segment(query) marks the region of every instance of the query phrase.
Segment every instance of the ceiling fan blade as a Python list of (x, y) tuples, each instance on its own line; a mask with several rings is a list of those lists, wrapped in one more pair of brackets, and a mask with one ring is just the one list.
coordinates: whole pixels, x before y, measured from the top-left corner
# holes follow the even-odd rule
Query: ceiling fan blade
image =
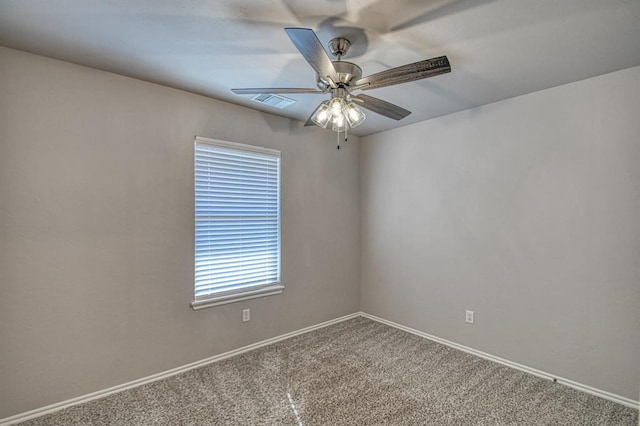
[(307, 120), (304, 125), (304, 127), (315, 126), (316, 124), (311, 119), (311, 115)]
[(396, 105), (374, 97), (363, 94), (358, 94), (360, 95), (351, 96), (352, 100), (355, 100), (362, 107), (379, 114), (395, 120), (400, 120), (411, 114), (411, 112), (403, 108)]
[(409, 82), (434, 76), (450, 72), (451, 68), (447, 56), (442, 56), (398, 67), (361, 78), (355, 81), (354, 86), (363, 90), (367, 90)]
[[(472, 8), (485, 5), (496, 0), (433, 0), (429, 2), (425, 2), (424, 9), (422, 12), (415, 13), (402, 22), (398, 22), (390, 28), (390, 31), (396, 31), (405, 29), (431, 21), (459, 13)], [(429, 6), (427, 3), (431, 3)]]
[(284, 28), (287, 34), (296, 47), (307, 61), (322, 79), (330, 78), (334, 82), (338, 82), (339, 78), (331, 60), (324, 49), (321, 43), (312, 29), (304, 28)]
[(307, 88), (241, 88), (239, 89), (231, 89), (232, 92), (236, 94), (294, 94), (298, 93), (309, 94), (325, 94), (326, 92), (315, 89)]

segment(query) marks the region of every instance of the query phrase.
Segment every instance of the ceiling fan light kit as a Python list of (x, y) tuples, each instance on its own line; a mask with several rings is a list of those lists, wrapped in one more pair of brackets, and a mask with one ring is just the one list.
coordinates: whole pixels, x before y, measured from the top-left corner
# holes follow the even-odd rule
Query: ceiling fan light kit
[(350, 96), (346, 90), (342, 88), (333, 89), (332, 98), (321, 103), (319, 107), (314, 112), (310, 118), (316, 125), (323, 128), (327, 128), (330, 122), (332, 125), (332, 130), (339, 132), (345, 132), (347, 129), (356, 127), (362, 123), (366, 117), (361, 108), (356, 104), (350, 100)]
[(338, 134), (345, 133), (345, 141), (349, 129), (359, 126), (366, 118), (363, 108), (395, 120), (401, 120), (412, 112), (396, 105), (374, 97), (362, 94), (351, 94), (357, 90), (367, 90), (409, 82), (450, 72), (451, 68), (446, 56), (429, 59), (383, 71), (366, 77), (362, 77), (362, 69), (354, 63), (340, 60), (348, 52), (351, 42), (346, 38), (338, 37), (331, 40), (328, 45), (331, 53), (338, 59), (332, 62), (313, 30), (306, 28), (285, 28), (286, 33), (299, 51), (316, 72), (317, 89), (299, 88), (265, 88), (231, 89), (236, 94), (298, 93), (303, 94), (322, 94), (331, 93), (331, 98), (322, 102), (311, 115), (305, 125), (316, 125), (324, 129), (329, 127)]

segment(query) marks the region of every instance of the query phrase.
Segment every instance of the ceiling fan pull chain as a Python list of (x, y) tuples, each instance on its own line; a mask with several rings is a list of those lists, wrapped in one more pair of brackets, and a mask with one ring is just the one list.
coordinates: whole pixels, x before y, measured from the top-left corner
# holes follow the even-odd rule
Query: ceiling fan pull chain
[[(344, 142), (346, 143), (348, 139), (348, 128), (345, 128), (344, 135)], [(340, 132), (337, 132), (337, 149), (340, 149)]]

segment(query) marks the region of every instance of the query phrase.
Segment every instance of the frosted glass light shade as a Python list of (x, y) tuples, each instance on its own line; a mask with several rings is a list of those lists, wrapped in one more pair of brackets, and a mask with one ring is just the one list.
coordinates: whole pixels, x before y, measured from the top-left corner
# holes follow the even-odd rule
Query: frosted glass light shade
[(347, 104), (344, 110), (344, 114), (351, 128), (357, 127), (359, 125), (364, 121), (366, 117), (364, 113), (360, 107), (353, 102), (349, 102), (351, 103)]
[(322, 128), (326, 128), (331, 120), (332, 116), (331, 109), (329, 105), (329, 101), (324, 101), (316, 110), (312, 116), (311, 119), (315, 124)]
[(330, 99), (329, 104), (330, 109), (335, 121), (335, 118), (340, 116), (343, 115), (346, 105), (345, 100), (339, 97), (333, 97), (335, 98)]

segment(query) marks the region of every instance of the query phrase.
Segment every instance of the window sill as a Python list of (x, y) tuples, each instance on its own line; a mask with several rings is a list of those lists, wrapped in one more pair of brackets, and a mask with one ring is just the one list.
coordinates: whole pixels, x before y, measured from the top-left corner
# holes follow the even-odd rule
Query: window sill
[(197, 310), (246, 300), (280, 294), (284, 291), (284, 286), (279, 284), (261, 288), (256, 290), (239, 293), (211, 297), (206, 299), (193, 301), (191, 304), (192, 310)]

